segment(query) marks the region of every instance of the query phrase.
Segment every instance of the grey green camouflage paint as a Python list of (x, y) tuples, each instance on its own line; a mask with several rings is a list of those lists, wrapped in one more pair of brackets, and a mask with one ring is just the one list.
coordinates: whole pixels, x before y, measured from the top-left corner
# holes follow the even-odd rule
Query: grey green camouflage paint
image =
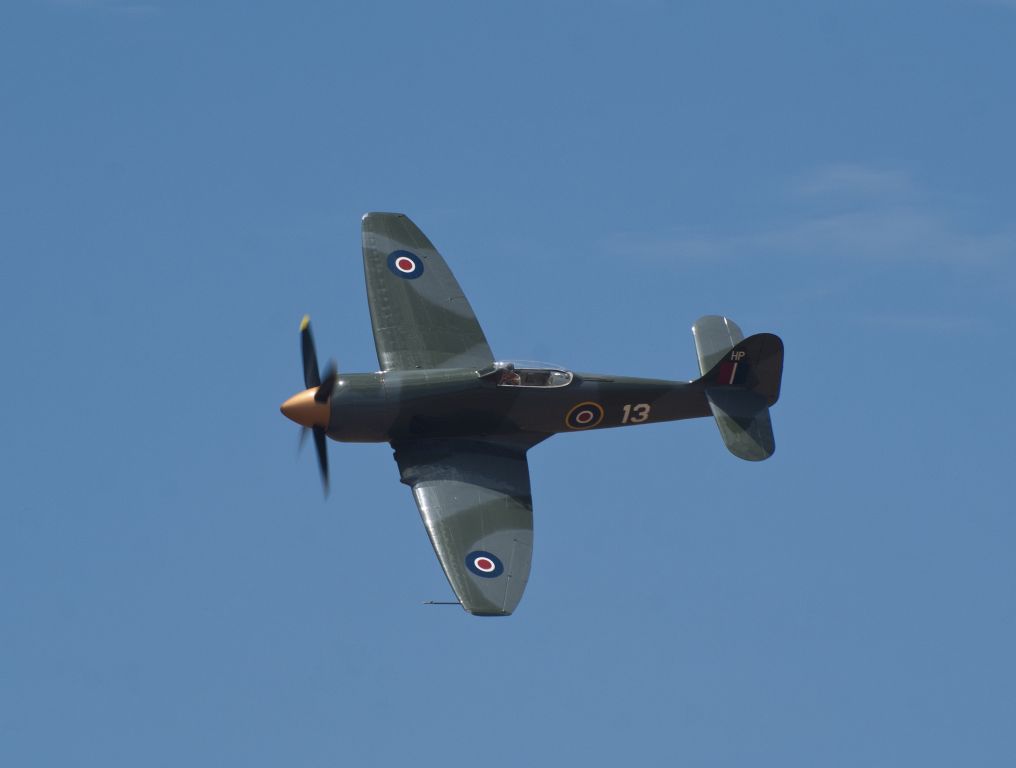
[[(368, 299), (379, 363), (382, 370), (399, 370), (483, 367), (495, 359), (469, 303), (454, 276), (430, 241), (409, 218), (401, 214), (383, 213), (368, 213), (362, 219), (362, 247)], [(418, 257), (421, 265), (420, 274), (400, 273), (388, 264), (389, 257), (399, 251)]]
[(516, 609), (529, 577), (533, 545), (532, 501), (526, 451), (555, 433), (640, 425), (715, 415), (724, 443), (734, 454), (753, 461), (773, 453), (768, 407), (778, 399), (783, 350), (779, 338), (765, 333), (745, 339), (734, 322), (715, 316), (700, 319), (693, 328), (703, 377), (689, 382), (577, 373), (569, 385), (558, 387), (500, 386), (492, 375), (480, 375), (495, 359), (470, 305), (443, 258), (417, 226), (401, 213), (369, 213), (363, 217), (363, 256), (369, 306), (380, 368), (378, 373), (342, 375), (331, 396), (328, 437), (347, 442), (391, 442), (404, 484), (410, 486), (435, 552), (462, 607), (475, 615), (508, 615)]

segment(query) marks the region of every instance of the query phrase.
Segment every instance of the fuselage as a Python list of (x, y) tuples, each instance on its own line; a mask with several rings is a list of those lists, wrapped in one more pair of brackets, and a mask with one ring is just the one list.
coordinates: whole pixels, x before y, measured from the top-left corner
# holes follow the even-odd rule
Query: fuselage
[(571, 374), (567, 386), (516, 386), (501, 384), (495, 375), (484, 376), (471, 369), (436, 369), (340, 375), (330, 399), (327, 435), (335, 440), (349, 442), (389, 442), (413, 438), (509, 436), (520, 433), (552, 434), (702, 417), (712, 415), (702, 387), (696, 383), (584, 373)]

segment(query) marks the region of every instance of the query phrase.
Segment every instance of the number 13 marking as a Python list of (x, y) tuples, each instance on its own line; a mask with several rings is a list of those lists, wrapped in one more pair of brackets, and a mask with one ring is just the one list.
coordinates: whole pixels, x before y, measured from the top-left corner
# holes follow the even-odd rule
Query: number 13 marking
[(633, 423), (638, 423), (645, 422), (648, 418), (650, 414), (650, 404), (641, 403), (639, 404), (624, 404), (623, 411), (622, 424)]

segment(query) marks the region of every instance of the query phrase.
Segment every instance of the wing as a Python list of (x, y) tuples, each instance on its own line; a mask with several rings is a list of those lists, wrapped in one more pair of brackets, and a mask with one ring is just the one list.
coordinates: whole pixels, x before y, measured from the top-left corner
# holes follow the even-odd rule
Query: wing
[(362, 245), (368, 300), (380, 369), (483, 368), (494, 359), (483, 332), (457, 281), (441, 256), (428, 239), (407, 216), (394, 213), (368, 213), (362, 219)]
[[(416, 440), (393, 444), (403, 483), (410, 485), (429, 537), (448, 580), (464, 608), (475, 615), (510, 615), (520, 601), (529, 577), (533, 539), (532, 501), (525, 445), (502, 445), (487, 441), (467, 440)], [(530, 445), (546, 437), (534, 435)]]

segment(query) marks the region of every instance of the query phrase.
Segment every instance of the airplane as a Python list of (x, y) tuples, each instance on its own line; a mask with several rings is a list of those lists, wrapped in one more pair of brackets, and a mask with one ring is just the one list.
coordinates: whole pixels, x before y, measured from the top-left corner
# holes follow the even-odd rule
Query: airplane
[(304, 317), (300, 329), (305, 390), (282, 403), (282, 414), (312, 433), (326, 495), (329, 477), (326, 438), (343, 442), (390, 442), (403, 483), (410, 487), (436, 555), (461, 607), (476, 616), (508, 616), (517, 608), (529, 578), (533, 544), (533, 512), (527, 450), (556, 434), (713, 416), (725, 446), (738, 458), (760, 462), (773, 454), (775, 446), (769, 409), (779, 399), (784, 348), (780, 337), (765, 332), (745, 338), (737, 324), (724, 316), (702, 316), (692, 327), (701, 377), (687, 382), (577, 372), (546, 364), (497, 360), (466, 297), (442, 256), (418, 227), (404, 214), (373, 212), (362, 217), (362, 249), (368, 301), (380, 370), (372, 373), (339, 373), (333, 361), (321, 376), (309, 319)]

